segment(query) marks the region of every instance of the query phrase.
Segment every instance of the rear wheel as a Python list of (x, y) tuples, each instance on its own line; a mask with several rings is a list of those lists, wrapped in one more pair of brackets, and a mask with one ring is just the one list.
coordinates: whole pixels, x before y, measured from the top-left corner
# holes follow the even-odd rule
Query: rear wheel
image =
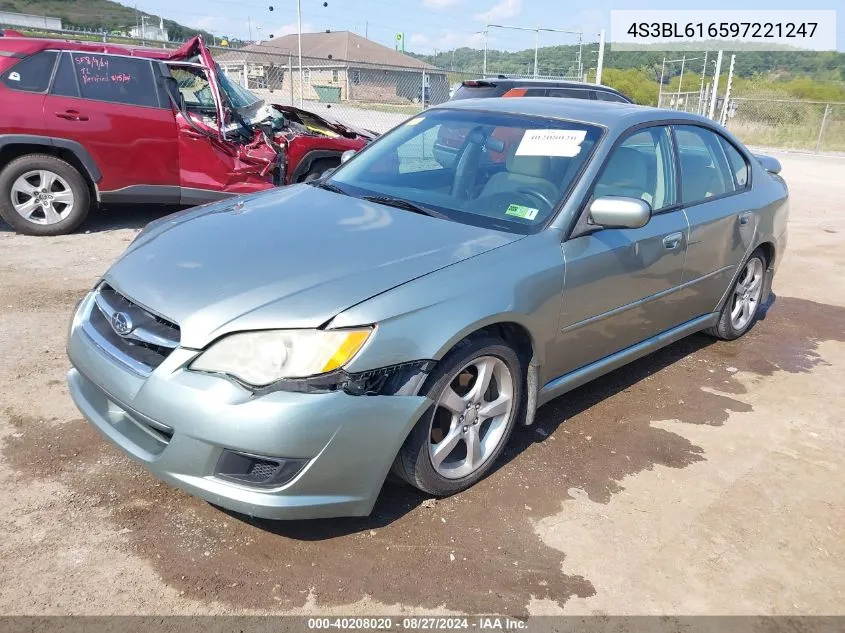
[(753, 325), (757, 318), (761, 304), (767, 299), (763, 295), (764, 290), (767, 286), (766, 279), (766, 261), (762, 251), (756, 250), (746, 261), (722, 309), (717, 325), (706, 330), (707, 333), (724, 340), (733, 340), (745, 334)]
[(29, 235), (57, 235), (69, 233), (85, 220), (90, 207), (90, 191), (84, 178), (72, 165), (54, 156), (43, 154), (30, 154), (12, 161), (0, 173), (0, 215), (17, 232)]
[(444, 358), (426, 382), (423, 391), (435, 403), (418, 422), (407, 439), (394, 463), (394, 473), (422, 491), (439, 496), (454, 494), (472, 486), (488, 473), (506, 445), (522, 407), (525, 377), (521, 361), (515, 351), (494, 336), (464, 342)]

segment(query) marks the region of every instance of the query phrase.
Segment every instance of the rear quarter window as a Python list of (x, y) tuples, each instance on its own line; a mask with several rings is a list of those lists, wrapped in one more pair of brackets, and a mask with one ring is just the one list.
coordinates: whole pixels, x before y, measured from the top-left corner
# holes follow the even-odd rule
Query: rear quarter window
[(41, 51), (19, 62), (3, 73), (2, 82), (8, 87), (15, 90), (40, 93), (46, 92), (51, 78), (57, 55), (57, 51)]
[(598, 100), (611, 102), (624, 103), (628, 103), (627, 99), (621, 96), (614, 93), (603, 91), (596, 91), (596, 96)]
[(743, 189), (749, 186), (749, 166), (746, 160), (734, 146), (721, 135), (719, 139), (722, 145), (729, 163), (731, 172), (737, 189)]

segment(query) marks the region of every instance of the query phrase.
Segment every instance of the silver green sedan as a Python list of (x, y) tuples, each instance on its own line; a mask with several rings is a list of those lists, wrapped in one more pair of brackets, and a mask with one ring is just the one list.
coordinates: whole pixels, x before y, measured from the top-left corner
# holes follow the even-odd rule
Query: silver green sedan
[(723, 128), (697, 116), (630, 105), (551, 98), (452, 101), (406, 121), (320, 180), (188, 210), (151, 223), (79, 304), (69, 333), (70, 392), (79, 409), (98, 430), (161, 478), (215, 504), (253, 516), (287, 519), (369, 514), (389, 471), (432, 496), (463, 491), (488, 474), (517, 424), (531, 425), (537, 408), (598, 376), (683, 337), (704, 330), (721, 339), (736, 339), (753, 326), (785, 248), (789, 196), (776, 159), (754, 156)]

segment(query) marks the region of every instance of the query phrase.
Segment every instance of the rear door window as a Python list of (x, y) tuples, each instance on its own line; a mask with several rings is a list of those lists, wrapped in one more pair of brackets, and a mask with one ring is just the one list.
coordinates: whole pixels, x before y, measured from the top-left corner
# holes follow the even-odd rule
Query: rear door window
[(80, 97), (79, 90), (70, 53), (62, 53), (50, 91), (52, 95), (71, 97)]
[(158, 107), (159, 102), (151, 65), (149, 60), (120, 56), (77, 52), (72, 54), (75, 73), (83, 98), (101, 101), (137, 106)]
[(6, 86), (15, 90), (40, 93), (46, 92), (51, 79), (53, 70), (58, 53), (54, 51), (41, 51), (21, 61), (5, 72), (2, 77), (2, 81)]

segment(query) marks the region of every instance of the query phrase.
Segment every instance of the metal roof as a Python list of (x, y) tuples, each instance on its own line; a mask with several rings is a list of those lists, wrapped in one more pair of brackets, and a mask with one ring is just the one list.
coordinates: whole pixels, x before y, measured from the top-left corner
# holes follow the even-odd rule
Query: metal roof
[[(332, 31), (334, 32), (302, 33), (302, 54), (310, 63), (315, 59), (319, 59), (322, 65), (344, 66), (360, 64), (430, 70), (436, 72), (445, 72), (432, 65), (348, 31)], [(284, 57), (286, 65), (288, 56), (293, 56), (294, 64), (298, 55), (298, 35), (294, 33), (265, 42), (223, 52), (215, 51), (215, 58), (220, 63), (268, 63), (275, 57)]]
[(632, 104), (600, 101), (572, 98), (544, 97), (517, 97), (515, 98), (486, 98), (449, 101), (435, 107), (438, 108), (480, 110), (556, 118), (596, 124), (609, 128), (614, 128), (621, 125), (628, 126), (651, 121), (669, 119), (702, 122), (712, 125), (711, 119), (694, 114), (668, 109), (662, 109)]

